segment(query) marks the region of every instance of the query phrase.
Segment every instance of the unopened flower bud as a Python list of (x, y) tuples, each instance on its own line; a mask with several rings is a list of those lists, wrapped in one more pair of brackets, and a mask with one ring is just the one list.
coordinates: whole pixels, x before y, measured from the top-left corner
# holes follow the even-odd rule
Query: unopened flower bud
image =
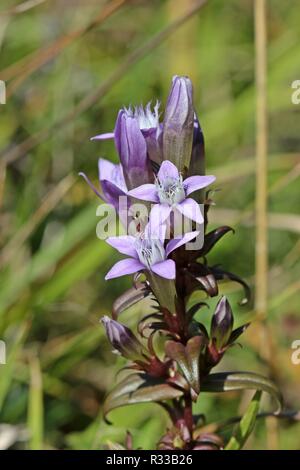
[(118, 351), (125, 357), (133, 361), (138, 360), (143, 360), (145, 359), (143, 346), (142, 345), (131, 331), (131, 330), (124, 325), (116, 321), (111, 319), (107, 316), (104, 316), (101, 320), (106, 330), (106, 333), (109, 340), (114, 349)]
[(168, 160), (175, 164), (180, 173), (189, 167), (192, 149), (194, 125), (193, 90), (191, 80), (186, 77), (174, 76), (172, 86), (167, 102), (163, 126), (163, 156), (164, 160)]
[(224, 295), (218, 303), (215, 310), (211, 323), (211, 330), (210, 332), (211, 336), (211, 340), (215, 342), (217, 349), (220, 350), (227, 345), (229, 339), (232, 331), (234, 321), (232, 311), (229, 303), (226, 297)]

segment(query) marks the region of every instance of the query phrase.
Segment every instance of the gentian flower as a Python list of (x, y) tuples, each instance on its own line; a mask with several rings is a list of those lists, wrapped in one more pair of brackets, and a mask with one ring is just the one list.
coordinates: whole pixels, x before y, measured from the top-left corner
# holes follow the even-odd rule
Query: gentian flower
[(102, 192), (96, 188), (90, 180), (85, 173), (81, 172), (78, 174), (83, 177), (97, 196), (107, 203), (110, 204), (118, 210), (119, 206), (119, 197), (127, 195), (127, 189), (122, 167), (120, 164), (114, 164), (108, 160), (102, 159), (98, 159), (98, 167), (99, 181), (101, 185)]
[(151, 107), (151, 103), (148, 103), (144, 109), (142, 106), (136, 107), (132, 110), (131, 108), (125, 110), (138, 120), (139, 126), (144, 137), (146, 141), (147, 147), (147, 152), (150, 160), (160, 165), (163, 159), (162, 154), (162, 145), (163, 127), (159, 120), (159, 109), (160, 103), (157, 101), (152, 112)]
[(167, 279), (175, 279), (176, 275), (176, 266), (174, 261), (168, 258), (169, 254), (179, 247), (187, 243), (197, 236), (200, 232), (196, 231), (187, 233), (181, 238), (174, 238), (167, 243), (166, 248), (164, 246), (164, 235), (166, 227), (162, 226), (159, 234), (154, 232), (150, 233), (150, 224), (145, 228), (145, 237), (136, 237), (128, 235), (117, 237), (111, 237), (106, 240), (108, 244), (115, 248), (121, 253), (131, 257), (122, 260), (116, 263), (107, 274), (105, 278), (106, 280), (138, 272), (143, 270), (147, 270)]
[(193, 176), (183, 179), (175, 165), (169, 161), (163, 161), (156, 178), (155, 184), (145, 184), (130, 191), (128, 194), (133, 197), (146, 201), (157, 203), (151, 210), (150, 219), (150, 223), (154, 226), (160, 223), (164, 223), (168, 218), (172, 210), (176, 209), (183, 215), (199, 224), (203, 223), (203, 218), (199, 206), (195, 200), (187, 197), (195, 191), (205, 187), (215, 181), (215, 177), (211, 175), (207, 176)]
[(150, 103), (144, 108), (141, 106), (133, 108), (124, 108), (119, 111), (114, 132), (112, 133), (101, 134), (91, 139), (94, 140), (100, 140), (114, 138), (116, 148), (118, 152), (123, 169), (128, 188), (130, 189), (148, 181), (153, 181), (153, 176), (149, 158), (159, 162), (162, 160), (160, 143), (161, 128), (159, 121), (159, 103), (156, 104), (152, 112)]
[(193, 91), (192, 84), (189, 78), (185, 77), (173, 76), (172, 87), (168, 99), (163, 124), (163, 156), (164, 160), (172, 161), (181, 172), (189, 167), (192, 150), (194, 123)]
[[(124, 113), (127, 117), (136, 119), (138, 123), (139, 127), (145, 137), (152, 131), (160, 127), (159, 120), (159, 109), (160, 103), (157, 101), (152, 112), (151, 107), (151, 103), (148, 103), (145, 108), (143, 106), (139, 106), (126, 108), (121, 109), (119, 113)], [(105, 133), (97, 135), (90, 140), (100, 140), (113, 139), (115, 136), (115, 131), (113, 132)]]

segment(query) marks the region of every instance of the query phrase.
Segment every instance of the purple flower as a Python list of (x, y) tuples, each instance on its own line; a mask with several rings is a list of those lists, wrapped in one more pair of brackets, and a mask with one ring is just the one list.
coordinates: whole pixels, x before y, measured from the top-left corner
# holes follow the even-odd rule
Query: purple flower
[(159, 127), (159, 108), (160, 104), (157, 100), (152, 112), (151, 103), (148, 103), (145, 108), (142, 106), (137, 106), (133, 108), (129, 107), (130, 108), (124, 108), (124, 110), (128, 116), (136, 119), (138, 123), (139, 127), (145, 137), (153, 130), (157, 130)]
[(145, 138), (147, 146), (147, 152), (150, 159), (152, 161), (159, 164), (162, 162), (163, 158), (162, 151), (162, 147), (163, 127), (159, 120), (159, 102), (157, 101), (152, 112), (151, 107), (151, 103), (148, 103), (144, 109), (142, 106), (135, 107), (133, 111), (130, 109), (125, 111), (131, 112), (138, 122), (143, 135)]
[(164, 223), (168, 218), (172, 210), (176, 209), (183, 215), (199, 224), (203, 223), (203, 218), (199, 206), (194, 199), (186, 197), (195, 191), (205, 187), (215, 181), (215, 177), (211, 175), (209, 176), (191, 176), (183, 180), (175, 165), (169, 161), (164, 161), (159, 170), (155, 184), (145, 184), (128, 192), (129, 195), (138, 199), (158, 203), (151, 209), (150, 220), (151, 224), (154, 226), (160, 223)]
[(142, 345), (137, 339), (130, 329), (124, 325), (116, 321), (111, 319), (107, 316), (104, 316), (101, 320), (105, 328), (107, 336), (114, 349), (120, 353), (125, 357), (131, 360), (145, 360), (145, 353), (144, 349)]
[(193, 89), (189, 78), (185, 77), (173, 76), (172, 87), (168, 99), (163, 124), (163, 156), (164, 160), (172, 161), (177, 167), (181, 171), (188, 168), (191, 156), (192, 148), (194, 125)]
[(118, 152), (123, 169), (128, 188), (130, 189), (153, 179), (149, 157), (156, 161), (161, 160), (160, 140), (161, 131), (161, 127), (159, 123), (159, 103), (157, 103), (152, 112), (150, 102), (146, 107), (124, 108), (119, 111), (115, 127), (114, 133), (109, 133), (96, 136), (92, 140), (114, 138), (116, 148)]
[(126, 108), (126, 112), (133, 117), (137, 119), (139, 126), (144, 137), (146, 142), (148, 155), (151, 161), (159, 164), (163, 161), (162, 152), (162, 130), (163, 128), (159, 121), (159, 109), (160, 103), (157, 101), (152, 112), (151, 107), (151, 103), (148, 103), (144, 109), (142, 106), (136, 107), (132, 110), (131, 108), (127, 109)]
[(97, 189), (86, 175), (86, 174), (82, 172), (78, 174), (83, 177), (97, 196), (117, 209), (119, 208), (119, 197), (127, 194), (127, 190), (126, 183), (124, 178), (122, 166), (119, 164), (114, 164), (107, 160), (103, 159), (98, 159), (98, 167), (99, 179), (102, 189), (102, 193)]
[(187, 233), (181, 238), (175, 238), (169, 241), (165, 249), (164, 244), (166, 226), (161, 226), (159, 234), (150, 231), (149, 223), (145, 230), (145, 234), (144, 238), (140, 237), (139, 238), (129, 235), (117, 237), (111, 237), (106, 240), (108, 244), (115, 248), (121, 253), (131, 257), (122, 260), (116, 263), (107, 274), (105, 278), (106, 280), (129, 274), (135, 273), (146, 269), (166, 279), (175, 279), (176, 275), (176, 269), (175, 262), (167, 258), (169, 254), (179, 247), (187, 243), (197, 236), (199, 232), (196, 231)]
[[(151, 107), (151, 103), (148, 103), (146, 107), (140, 106), (134, 107), (124, 108), (120, 110), (119, 114), (124, 112), (127, 117), (136, 119), (140, 130), (141, 130), (144, 136), (146, 136), (151, 132), (158, 129), (160, 127), (159, 120), (159, 102), (156, 103), (152, 112)], [(115, 137), (115, 130), (114, 132), (106, 133), (95, 136), (90, 140), (102, 140), (111, 139)]]

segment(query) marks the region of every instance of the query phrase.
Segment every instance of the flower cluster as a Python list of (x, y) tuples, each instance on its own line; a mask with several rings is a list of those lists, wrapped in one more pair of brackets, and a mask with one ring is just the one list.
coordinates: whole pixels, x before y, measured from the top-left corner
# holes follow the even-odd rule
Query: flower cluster
[[(120, 196), (127, 196), (128, 200), (127, 209), (135, 199), (153, 203), (148, 220), (139, 221), (138, 229), (134, 236), (112, 237), (106, 241), (123, 254), (130, 256), (130, 259), (118, 262), (107, 275), (107, 279), (128, 274), (147, 269), (158, 275), (167, 279), (175, 279), (175, 268), (174, 261), (167, 259), (171, 252), (198, 236), (199, 231), (182, 235), (176, 242), (164, 248), (165, 238), (157, 235), (158, 231), (165, 234), (164, 226), (168, 228), (168, 232), (171, 236), (174, 231), (174, 219), (180, 215), (201, 226), (204, 221), (199, 204), (191, 195), (213, 183), (215, 176), (193, 175), (183, 178), (188, 175), (190, 160), (197, 147), (197, 138), (200, 128), (192, 104), (192, 86), (190, 80), (184, 77), (174, 77), (163, 122), (159, 122), (159, 103), (152, 110), (150, 103), (146, 107), (124, 108), (118, 114), (114, 132), (98, 135), (92, 140), (114, 139), (116, 149), (121, 163), (115, 164), (103, 159), (99, 159), (99, 177), (102, 193), (94, 186), (84, 173), (81, 174), (99, 197), (120, 212)], [(176, 162), (177, 166), (168, 157)]]
[[(249, 289), (246, 283), (236, 275), (219, 266), (210, 266), (207, 257), (218, 241), (232, 229), (226, 226), (207, 232), (208, 212), (212, 202), (209, 190), (204, 190), (215, 181), (215, 177), (205, 175), (204, 145), (203, 133), (193, 103), (193, 91), (191, 81), (186, 77), (174, 76), (163, 119), (160, 121), (159, 102), (154, 106), (124, 108), (119, 111), (113, 132), (97, 135), (93, 140), (113, 139), (121, 163), (115, 164), (103, 159), (99, 159), (99, 172), (100, 188), (96, 188), (85, 174), (81, 173), (96, 194), (104, 201), (110, 204), (120, 213), (120, 197), (126, 197), (126, 217), (136, 221), (134, 233), (107, 238), (107, 243), (127, 257), (115, 263), (106, 276), (106, 280), (133, 273), (133, 287), (116, 300), (113, 306), (113, 320), (106, 316), (102, 319), (109, 341), (116, 351), (130, 361), (128, 368), (132, 370), (114, 389), (108, 396), (104, 405), (104, 416), (119, 406), (152, 401), (159, 404), (168, 412), (172, 424), (158, 444), (158, 449), (221, 449), (224, 445), (222, 437), (202, 431), (203, 422), (193, 415), (192, 405), (198, 398), (200, 391), (221, 391), (248, 388), (260, 388), (266, 390), (266, 379), (260, 380), (243, 373), (238, 382), (226, 373), (211, 374), (211, 370), (220, 362), (227, 349), (233, 345), (249, 324), (234, 328), (234, 317), (229, 303), (225, 296), (220, 298), (211, 319), (210, 332), (197, 318), (206, 304), (202, 302), (191, 305), (191, 293), (201, 289), (208, 297), (218, 296), (218, 282), (227, 279), (239, 282), (246, 292), (242, 303), (246, 303), (249, 297)], [(118, 316), (126, 309), (147, 296), (155, 301), (149, 311), (138, 323), (138, 337), (128, 328), (118, 321)], [(139, 218), (133, 209), (136, 201), (142, 201), (151, 206), (149, 217)], [(175, 221), (179, 218), (188, 221), (190, 229), (177, 234)], [(163, 353), (158, 353), (155, 341), (157, 331), (165, 338)], [(200, 246), (194, 243), (202, 233), (203, 241)]]

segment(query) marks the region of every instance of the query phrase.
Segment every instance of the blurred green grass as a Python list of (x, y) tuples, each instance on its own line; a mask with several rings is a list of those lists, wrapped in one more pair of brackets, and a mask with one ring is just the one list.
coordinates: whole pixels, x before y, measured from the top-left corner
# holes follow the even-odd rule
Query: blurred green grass
[[(97, 157), (102, 156), (117, 160), (112, 142), (92, 143), (88, 139), (101, 131), (112, 130), (118, 109), (123, 105), (145, 103), (158, 97), (164, 104), (173, 73), (190, 75), (195, 85), (195, 102), (206, 138), (207, 172), (217, 174), (216, 206), (211, 209), (211, 227), (227, 223), (235, 228), (236, 235), (228, 234), (210, 258), (210, 263), (218, 263), (246, 278), (253, 286), (255, 237), (254, 207), (255, 189), (255, 105), (253, 4), (250, 0), (212, 1), (164, 42), (126, 71), (103, 96), (64, 126), (53, 126), (76, 108), (78, 103), (105, 81), (127, 56), (190, 7), (192, 0), (147, 1), (141, 0), (126, 2), (107, 19), (60, 50), (45, 62), (46, 48), (60, 37), (63, 43), (68, 32), (84, 29), (99, 13), (115, 2), (72, 0), (45, 1), (23, 13), (10, 10), (18, 2), (2, 0), (0, 15), (0, 79), (7, 81), (8, 95), (7, 104), (0, 107), (0, 145), (2, 153), (0, 168), (0, 244), (0, 338), (7, 342), (7, 365), (0, 365), (0, 422), (28, 428), (28, 437), (15, 444), (15, 448), (100, 448), (108, 441), (123, 441), (127, 429), (132, 430), (135, 446), (152, 449), (167, 419), (155, 405), (141, 405), (112, 412), (113, 427), (102, 422), (101, 407), (105, 393), (112, 387), (122, 360), (112, 355), (98, 320), (104, 314), (110, 314), (113, 299), (131, 284), (129, 278), (105, 283), (104, 275), (117, 255), (95, 236), (97, 200), (77, 174), (80, 169), (97, 179)], [(291, 342), (300, 338), (299, 296), (299, 106), (291, 105), (291, 82), (299, 77), (298, 55), (300, 10), (297, 0), (291, 0), (288, 6), (279, 0), (269, 0), (268, 8), (269, 202), (269, 268), (270, 290), (268, 320), (271, 334), (272, 352), (269, 363), (260, 355), (260, 324), (254, 323), (243, 339), (243, 349), (232, 349), (222, 364), (222, 369), (249, 369), (271, 375), (282, 390), (288, 408), (300, 409), (300, 367), (291, 363)], [(278, 429), (273, 430), (261, 419), (247, 445), (251, 448), (267, 448), (275, 444), (280, 448), (300, 449), (299, 425), (280, 420)], [(247, 398), (233, 394), (218, 396), (202, 395), (194, 410), (207, 415), (208, 422), (223, 421), (245, 409)], [(223, 289), (233, 302), (237, 325), (253, 315), (252, 307), (238, 307), (243, 293), (234, 285), (224, 284)], [(35, 133), (53, 128), (40, 142), (5, 166), (6, 154)], [(142, 305), (124, 313), (123, 321), (133, 325), (148, 306)], [(20, 81), (30, 61), (38, 64)], [(210, 317), (208, 311), (204, 314), (204, 323)], [(40, 65), (31, 58), (40, 57)], [(211, 307), (217, 302), (213, 299), (209, 303)]]

